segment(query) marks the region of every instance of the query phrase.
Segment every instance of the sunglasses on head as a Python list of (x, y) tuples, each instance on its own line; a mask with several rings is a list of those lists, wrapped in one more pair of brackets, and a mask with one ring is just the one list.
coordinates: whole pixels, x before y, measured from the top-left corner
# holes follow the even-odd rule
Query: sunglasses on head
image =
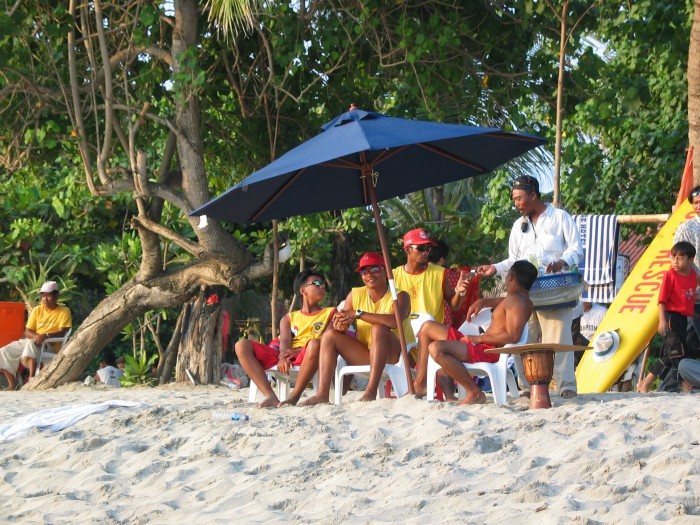
[(691, 192), (690, 197), (693, 198), (700, 195), (700, 190), (696, 190), (696, 191)]
[(317, 279), (310, 282), (303, 286), (306, 287), (310, 285), (313, 285), (317, 287), (325, 287), (326, 283), (321, 280)]
[(411, 248), (414, 250), (421, 252), (428, 252), (431, 250), (431, 246), (429, 245), (411, 245)]
[(385, 268), (378, 266), (373, 266), (371, 267), (366, 267), (361, 269), (360, 272), (361, 275), (367, 275), (368, 273), (375, 274), (379, 272)]

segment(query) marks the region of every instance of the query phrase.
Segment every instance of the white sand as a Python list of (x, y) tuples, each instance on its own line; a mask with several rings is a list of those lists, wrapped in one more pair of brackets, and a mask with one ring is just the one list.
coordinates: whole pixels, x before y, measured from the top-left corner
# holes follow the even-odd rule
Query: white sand
[[(619, 394), (585, 395), (566, 401), (553, 396), (554, 409), (529, 411), (526, 400), (510, 400), (504, 408), (491, 404), (467, 408), (406, 398), (365, 403), (353, 402), (354, 392), (344, 405), (260, 410), (246, 403), (248, 389), (237, 392), (214, 386), (171, 385), (159, 388), (112, 389), (74, 384), (46, 392), (1, 392), (0, 424), (6, 424), (23, 415), (43, 408), (116, 399), (144, 401), (148, 408), (116, 408), (90, 416), (57, 433), (33, 430), (18, 440), (0, 443), (2, 522), (43, 523), (166, 523), (170, 524), (287, 522), (294, 523), (517, 523), (700, 523), (700, 394)], [(211, 410), (234, 410), (250, 415), (250, 422), (213, 421)]]

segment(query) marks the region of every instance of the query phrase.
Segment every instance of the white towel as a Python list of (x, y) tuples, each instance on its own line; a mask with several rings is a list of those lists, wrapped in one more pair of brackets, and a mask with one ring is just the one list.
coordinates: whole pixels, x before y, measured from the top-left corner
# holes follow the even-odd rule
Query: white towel
[(0, 442), (13, 440), (26, 434), (32, 429), (59, 431), (94, 413), (105, 411), (111, 407), (124, 407), (147, 406), (144, 403), (120, 400), (112, 400), (97, 404), (86, 403), (46, 409), (26, 415), (9, 424), (0, 426)]

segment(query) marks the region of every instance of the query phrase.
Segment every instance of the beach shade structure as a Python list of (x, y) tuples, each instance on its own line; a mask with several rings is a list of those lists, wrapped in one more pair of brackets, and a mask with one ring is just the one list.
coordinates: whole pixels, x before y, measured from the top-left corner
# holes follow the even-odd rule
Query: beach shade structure
[[(379, 213), (378, 201), (489, 172), (504, 163), (544, 143), (544, 139), (528, 134), (509, 133), (496, 128), (478, 127), (403, 119), (352, 108), (324, 125), (321, 133), (298, 146), (191, 213), (192, 216), (206, 216), (244, 224), (318, 212), (368, 206), (372, 207), (395, 308), (397, 326), (401, 326), (397, 298), (386, 241)], [(398, 329), (411, 394), (413, 390), (402, 331)]]

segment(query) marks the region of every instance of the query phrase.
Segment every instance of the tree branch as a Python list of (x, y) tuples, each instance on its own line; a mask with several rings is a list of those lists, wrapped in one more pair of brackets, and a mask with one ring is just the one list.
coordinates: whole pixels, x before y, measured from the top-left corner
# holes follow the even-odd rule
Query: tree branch
[(132, 219), (132, 227), (141, 227), (171, 241), (189, 253), (198, 257), (203, 256), (206, 252), (206, 250), (198, 244), (190, 241), (184, 237), (177, 234), (163, 225), (154, 222), (146, 218), (135, 216)]

